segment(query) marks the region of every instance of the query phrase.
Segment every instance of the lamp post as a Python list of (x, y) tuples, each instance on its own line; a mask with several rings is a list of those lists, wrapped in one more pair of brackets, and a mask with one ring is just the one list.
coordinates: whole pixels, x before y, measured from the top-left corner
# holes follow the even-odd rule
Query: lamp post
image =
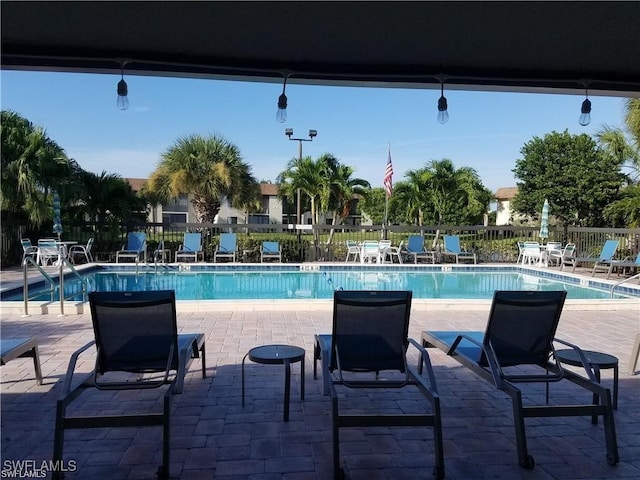
[[(317, 131), (310, 129), (308, 133), (309, 138), (292, 138), (293, 134), (293, 129), (289, 128), (285, 128), (285, 134), (290, 141), (299, 141), (298, 157), (300, 162), (302, 159), (302, 142), (309, 141), (307, 142), (313, 141), (313, 137), (317, 136)], [(301, 190), (299, 187), (296, 192), (297, 200), (296, 223), (300, 225), (302, 220), (301, 203)]]

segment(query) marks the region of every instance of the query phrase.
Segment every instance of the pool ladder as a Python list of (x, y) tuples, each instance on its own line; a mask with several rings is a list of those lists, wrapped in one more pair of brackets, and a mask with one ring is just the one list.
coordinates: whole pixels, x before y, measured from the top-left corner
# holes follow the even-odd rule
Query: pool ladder
[[(27, 256), (23, 262), (23, 287), (24, 309), (24, 316), (29, 315), (28, 310), (28, 303), (29, 299), (28, 290), (29, 285), (28, 278), (28, 268), (30, 264), (35, 266), (49, 284), (51, 302), (53, 303), (55, 299), (55, 282), (51, 277), (36, 261), (32, 256)], [(83, 302), (87, 300), (87, 280), (82, 277), (66, 257), (60, 256), (59, 263), (59, 290), (60, 312), (64, 316), (64, 274), (63, 269), (65, 265), (69, 268), (72, 273), (77, 277), (81, 284)]]
[(623, 279), (619, 281), (611, 287), (610, 292), (610, 297), (613, 298), (615, 288), (622, 284), (626, 282), (637, 278), (640, 279), (640, 273), (638, 273), (630, 277)]

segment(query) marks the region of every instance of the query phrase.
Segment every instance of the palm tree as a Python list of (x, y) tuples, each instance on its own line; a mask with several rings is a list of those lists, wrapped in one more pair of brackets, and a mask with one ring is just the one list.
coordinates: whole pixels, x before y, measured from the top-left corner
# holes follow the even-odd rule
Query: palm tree
[[(426, 222), (433, 223), (439, 226), (447, 223), (452, 224), (478, 223), (486, 211), (491, 199), (491, 192), (483, 186), (476, 171), (470, 167), (455, 168), (452, 161), (448, 159), (437, 161), (431, 161), (422, 169), (408, 171), (405, 175), (406, 179), (396, 184), (392, 201), (406, 205), (406, 221), (422, 226)], [(433, 244), (437, 243), (439, 232), (438, 230)]]
[(294, 195), (299, 188), (309, 199), (312, 224), (316, 224), (318, 218), (316, 210), (322, 194), (326, 176), (326, 166), (320, 162), (314, 161), (311, 157), (293, 158), (288, 162), (285, 170), (279, 174), (276, 181), (282, 186), (279, 194), (280, 198), (286, 198), (290, 201), (293, 201)]
[(166, 202), (183, 194), (193, 194), (193, 203), (198, 222), (213, 222), (220, 209), (222, 197), (227, 197), (231, 205), (237, 208), (243, 208), (255, 199), (257, 182), (251, 173), (251, 167), (243, 161), (238, 147), (220, 136), (214, 135), (205, 137), (195, 134), (179, 139), (162, 154), (162, 160), (147, 182), (147, 190)]
[(399, 203), (405, 205), (405, 221), (411, 224), (424, 225), (425, 217), (425, 211), (430, 205), (430, 193), (429, 191), (431, 174), (426, 168), (415, 170), (410, 170), (405, 173), (406, 180), (401, 181), (396, 184), (390, 202), (395, 204)]
[(638, 183), (640, 179), (640, 98), (625, 99), (625, 121), (626, 129), (614, 128), (606, 125), (599, 131), (595, 135), (596, 139), (607, 154), (616, 158), (623, 167), (630, 170), (629, 181), (630, 184)]
[(596, 139), (606, 154), (611, 156), (631, 172), (627, 177), (628, 186), (621, 191), (621, 199), (605, 207), (604, 214), (608, 219), (615, 223), (621, 223), (629, 227), (637, 227), (640, 223), (640, 163), (640, 98), (630, 98), (625, 100), (625, 129), (609, 127), (605, 125), (596, 135)]
[(640, 227), (640, 185), (631, 185), (622, 190), (620, 200), (612, 203), (605, 207), (603, 214), (607, 218), (616, 226), (631, 228), (636, 228)]
[(130, 185), (117, 174), (109, 174), (104, 171), (100, 174), (84, 171), (81, 176), (85, 189), (83, 210), (90, 222), (116, 224), (144, 211), (147, 203), (141, 198), (135, 195)]
[(428, 184), (431, 195), (431, 199), (437, 218), (436, 217), (438, 227), (444, 223), (456, 224), (477, 223), (486, 211), (491, 198), (491, 192), (483, 187), (479, 176), (475, 170), (469, 167), (455, 168), (452, 161), (448, 159), (443, 159), (439, 161), (431, 161), (426, 169), (431, 173)]
[(56, 190), (66, 183), (70, 177), (71, 167), (64, 151), (58, 144), (49, 138), (43, 128), (34, 126), (31, 122), (12, 111), (2, 111), (0, 127), (1, 137), (1, 158), (2, 178), (0, 190), (0, 208), (6, 213), (8, 218), (24, 215), (31, 225), (38, 227), (51, 219), (51, 191)]
[[(352, 178), (354, 171), (352, 167), (342, 164), (331, 154), (325, 153), (318, 160), (324, 171), (324, 181), (322, 185), (320, 200), (320, 212), (325, 213), (333, 210), (332, 225), (336, 225), (349, 215), (351, 205), (353, 201), (354, 195), (365, 195), (370, 187), (370, 183), (364, 179), (358, 178)], [(334, 231), (331, 230), (327, 241), (327, 245), (331, 244)]]

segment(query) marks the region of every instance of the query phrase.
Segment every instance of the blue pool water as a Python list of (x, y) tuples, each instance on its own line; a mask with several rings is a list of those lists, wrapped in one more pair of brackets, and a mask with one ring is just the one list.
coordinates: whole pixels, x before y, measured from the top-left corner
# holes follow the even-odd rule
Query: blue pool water
[[(540, 275), (516, 268), (453, 269), (446, 271), (440, 268), (406, 269), (383, 268), (341, 269), (337, 267), (318, 270), (300, 270), (299, 266), (282, 269), (207, 269), (203, 267), (187, 271), (176, 268), (150, 269), (136, 273), (134, 269), (104, 267), (85, 274), (89, 291), (175, 290), (177, 300), (290, 299), (331, 299), (335, 289), (354, 290), (412, 290), (415, 299), (491, 299), (495, 290), (567, 290), (567, 299), (607, 299), (611, 297), (607, 285), (593, 289), (594, 281), (586, 281), (541, 270)], [(80, 283), (77, 279), (65, 277), (65, 296), (75, 300), (82, 300)], [(48, 288), (43, 286), (41, 290), (30, 286), (29, 295), (31, 300), (50, 301), (51, 295)], [(2, 300), (22, 300), (22, 290), (14, 292), (4, 292)]]

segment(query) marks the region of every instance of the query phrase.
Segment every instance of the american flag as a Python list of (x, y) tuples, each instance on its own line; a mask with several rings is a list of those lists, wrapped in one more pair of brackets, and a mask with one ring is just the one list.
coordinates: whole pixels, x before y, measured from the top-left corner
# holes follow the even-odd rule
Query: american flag
[(389, 147), (388, 159), (386, 165), (383, 183), (386, 191), (386, 195), (389, 197), (391, 196), (393, 188), (392, 178), (393, 174), (393, 169), (390, 152), (390, 148)]

